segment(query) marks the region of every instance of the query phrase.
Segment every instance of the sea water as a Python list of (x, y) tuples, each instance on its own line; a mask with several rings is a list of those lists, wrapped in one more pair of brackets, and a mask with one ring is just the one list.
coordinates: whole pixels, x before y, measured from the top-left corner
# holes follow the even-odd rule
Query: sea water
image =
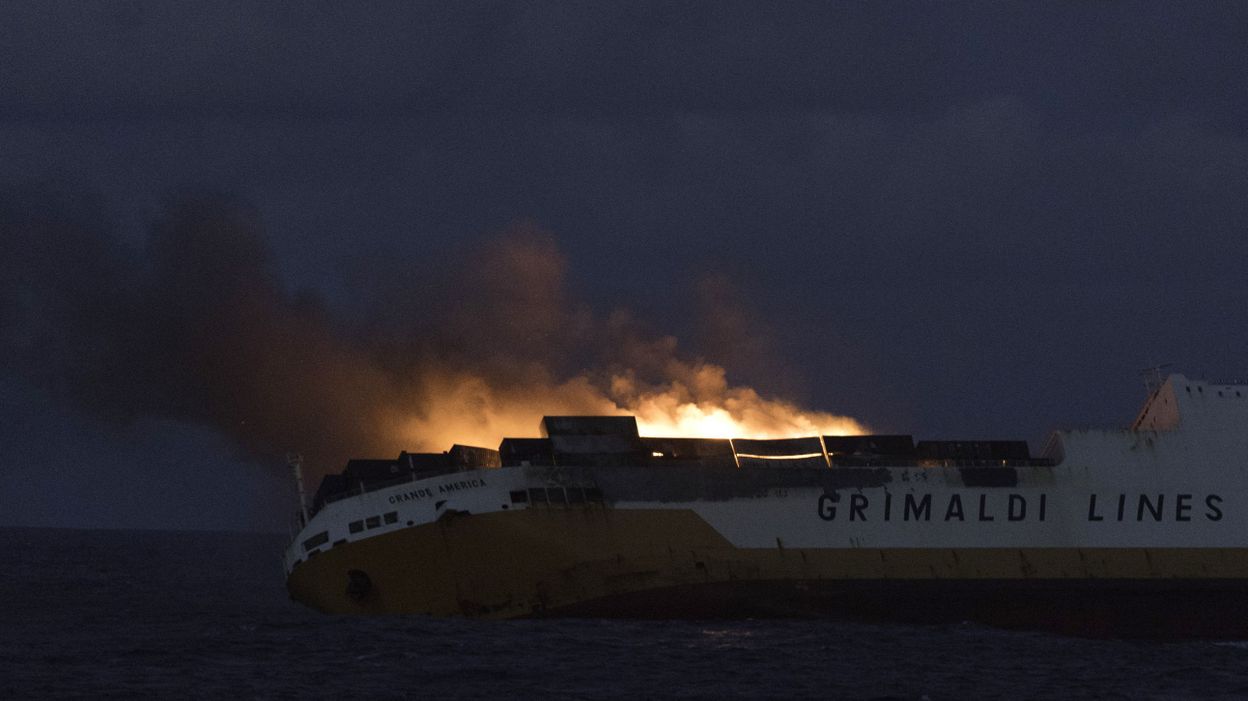
[(418, 616), (346, 617), (320, 615), (286, 598), (280, 560), (285, 538), (273, 535), (105, 530), (0, 529), (0, 698), (123, 697), (428, 699), (433, 698), (885, 698), (908, 699), (1018, 698), (1242, 698), (1248, 696), (1248, 644), (1236, 642), (1086, 640), (1039, 633), (1002, 631), (973, 625), (923, 626), (845, 624), (823, 620), (671, 621), (562, 620), (489, 622), (432, 619)]

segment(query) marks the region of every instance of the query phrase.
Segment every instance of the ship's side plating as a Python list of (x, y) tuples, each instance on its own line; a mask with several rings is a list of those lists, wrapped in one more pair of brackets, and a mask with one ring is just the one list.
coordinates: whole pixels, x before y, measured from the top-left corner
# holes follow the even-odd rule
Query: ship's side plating
[(757, 460), (743, 466), (642, 468), (626, 465), (526, 465), (455, 472), (397, 484), (325, 504), (307, 524), (287, 553), (288, 585), (293, 597), (323, 611), (512, 617), (538, 615), (710, 616), (822, 613), (913, 620), (974, 619), (1018, 625), (1138, 623), (1152, 631), (1160, 624), (1213, 634), (1245, 628), (1248, 602), (1248, 387), (1193, 382), (1176, 375), (1154, 393), (1131, 430), (1059, 432), (1049, 447), (1056, 464), (950, 466), (884, 465), (866, 459), (853, 466), (760, 467)]

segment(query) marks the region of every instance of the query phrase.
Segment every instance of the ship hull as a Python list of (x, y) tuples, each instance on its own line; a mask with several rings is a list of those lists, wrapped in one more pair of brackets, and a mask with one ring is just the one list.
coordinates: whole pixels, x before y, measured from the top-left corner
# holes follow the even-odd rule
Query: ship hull
[(438, 520), (330, 548), (294, 566), (287, 583), (293, 598), (324, 612), (340, 614), (420, 614), (501, 619), (535, 617), (674, 618), (825, 617), (848, 620), (953, 623), (967, 621), (1005, 627), (1045, 629), (1082, 635), (1236, 637), (1248, 636), (1248, 552), (1240, 548), (1042, 548), (786, 548), (782, 541), (770, 548), (737, 547), (692, 509), (616, 509), (599, 505), (472, 514), (449, 513)]
[[(289, 590), (294, 598), (322, 611), (343, 614), (421, 614), (495, 619), (559, 616), (690, 618), (805, 616), (932, 623), (969, 622), (1086, 634), (1246, 638), (1248, 622), (1248, 386), (1202, 383), (1174, 375), (1152, 393), (1131, 429), (1056, 431), (1039, 460), (1017, 442), (913, 442), (910, 436), (816, 437), (770, 440), (653, 438), (640, 436), (632, 417), (544, 417), (541, 439), (505, 439), (490, 462), (461, 446), (423, 459), (443, 466), (423, 473), (412, 459), (387, 462), (371, 486), (363, 478), (370, 464), (347, 465), (337, 488), (357, 485), (331, 501), (328, 492), (285, 553)], [(411, 471), (390, 478), (405, 463)]]

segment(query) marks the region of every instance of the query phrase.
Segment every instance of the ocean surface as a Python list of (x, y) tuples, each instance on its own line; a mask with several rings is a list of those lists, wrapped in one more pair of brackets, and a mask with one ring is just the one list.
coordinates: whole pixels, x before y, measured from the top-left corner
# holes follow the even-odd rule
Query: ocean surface
[(1009, 632), (965, 624), (938, 627), (857, 625), (819, 621), (615, 621), (587, 620), (476, 622), (407, 617), (361, 618), (323, 616), (287, 599), (279, 559), (285, 538), (268, 535), (182, 532), (3, 529), (0, 556), (0, 699), (75, 697), (324, 698), (417, 699), (440, 698), (887, 698), (894, 699), (1033, 698), (1248, 698), (1248, 642), (1152, 642), (1078, 639), (1038, 633)]

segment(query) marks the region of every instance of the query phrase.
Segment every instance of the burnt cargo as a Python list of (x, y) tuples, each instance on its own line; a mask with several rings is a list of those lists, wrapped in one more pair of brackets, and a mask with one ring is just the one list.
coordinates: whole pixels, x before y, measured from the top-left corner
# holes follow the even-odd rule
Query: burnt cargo
[(499, 451), (487, 448), (454, 444), (447, 454), (452, 467), (462, 470), (467, 470), (485, 468), (497, 468), (502, 466), (500, 455)]
[(636, 436), (625, 433), (575, 433), (573, 434), (556, 434), (549, 438), (555, 465), (566, 466), (617, 466), (638, 465), (644, 463), (641, 440)]
[(604, 434), (598, 435), (574, 434), (572, 435), (556, 435), (549, 438), (551, 448), (556, 455), (565, 454), (592, 454), (596, 453), (637, 454), (642, 450), (642, 441), (637, 437), (624, 434)]
[(919, 441), (916, 446), (917, 456), (924, 459), (959, 460), (1030, 460), (1030, 451), (1026, 441)]
[(530, 465), (539, 466), (554, 466), (554, 461), (550, 440), (546, 438), (505, 438), (500, 444), (499, 451), (501, 464), (505, 467)]
[(422, 475), (430, 475), (444, 473), (452, 470), (451, 461), (446, 453), (412, 453), (404, 451), (399, 455), (398, 463), (406, 468), (406, 472)]
[(737, 466), (731, 441), (724, 439), (674, 438), (654, 438), (646, 437), (641, 439), (643, 453), (648, 456), (646, 464), (654, 466), (682, 467), (733, 468)]
[(361, 484), (366, 485), (392, 480), (410, 472), (400, 465), (400, 461), (375, 459), (351, 459), (347, 464), (342, 474), (346, 480), (348, 489), (358, 488)]
[(558, 466), (573, 467), (632, 467), (644, 465), (646, 460), (640, 453), (634, 452), (573, 452), (569, 453), (555, 452), (554, 457), (554, 464)]
[(617, 435), (630, 436), (636, 438), (639, 434), (636, 418), (632, 416), (544, 416), (541, 422), (540, 428), (542, 437), (547, 438), (557, 436), (594, 436)]
[(328, 474), (323, 477), (313, 498), (312, 507), (314, 511), (318, 510), (333, 497), (340, 495), (348, 490), (348, 485), (346, 477), (339, 472), (338, 474)]
[(859, 435), (857, 436), (823, 436), (824, 445), (829, 456), (839, 455), (869, 457), (884, 456), (911, 457), (915, 456), (915, 445), (912, 435)]

